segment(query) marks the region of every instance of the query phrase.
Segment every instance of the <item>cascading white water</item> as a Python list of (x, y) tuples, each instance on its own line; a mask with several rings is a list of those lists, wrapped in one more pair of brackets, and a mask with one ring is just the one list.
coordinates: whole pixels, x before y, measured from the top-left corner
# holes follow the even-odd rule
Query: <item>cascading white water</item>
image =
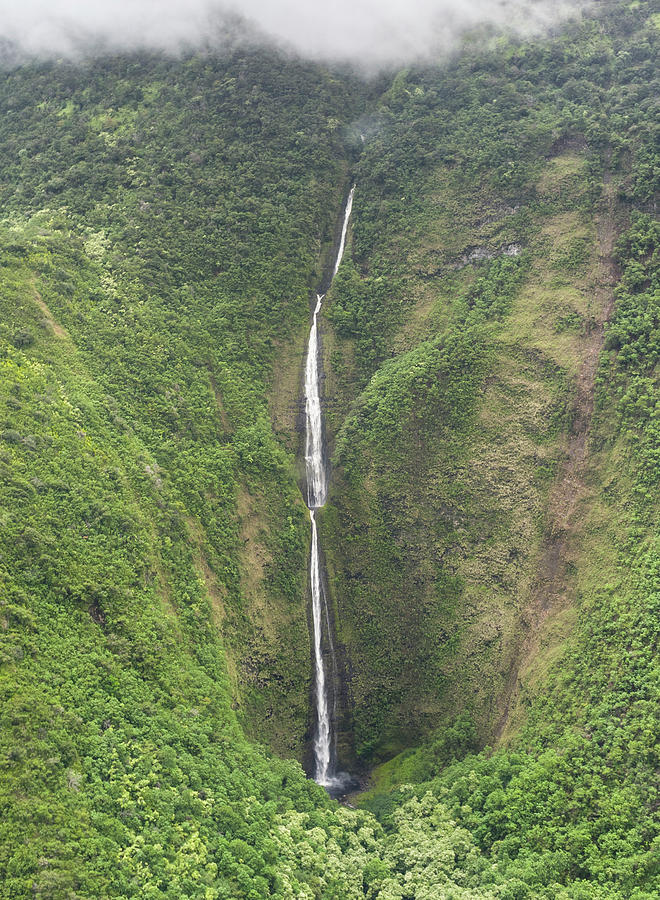
[(317, 295), (317, 300), (313, 315), (312, 324), (309, 337), (305, 376), (306, 442), (305, 454), (307, 493), (307, 505), (311, 510), (325, 505), (327, 489), (327, 477), (323, 449), (323, 424), (321, 407), (318, 350), (318, 317), (324, 295)]
[(355, 189), (356, 185), (353, 185), (349, 193), (346, 204), (339, 246), (333, 269), (332, 278), (337, 274), (344, 252), (348, 226), (351, 214)]
[[(306, 423), (305, 462), (306, 471), (307, 505), (310, 511), (312, 534), (309, 572), (311, 589), (317, 725), (314, 743), (315, 781), (329, 789), (336, 787), (339, 780), (333, 773), (333, 721), (323, 649), (323, 622), (325, 618), (327, 629), (327, 643), (335, 666), (333, 643), (330, 632), (329, 615), (322, 589), (320, 551), (315, 511), (326, 503), (328, 475), (324, 453), (319, 361), (319, 337), (318, 318), (325, 294), (318, 294), (310, 331), (305, 371), (305, 401)], [(353, 185), (348, 197), (345, 209), (340, 240), (332, 272), (332, 279), (336, 275), (343, 256), (355, 189)]]
[(322, 594), (318, 540), (318, 534), (314, 509), (310, 509), (312, 532), (310, 563), (310, 577), (312, 601), (313, 635), (317, 716), (317, 731), (314, 739), (315, 779), (319, 784), (328, 787), (332, 784), (331, 770), (332, 726), (324, 660), (322, 646), (323, 623), (322, 608)]

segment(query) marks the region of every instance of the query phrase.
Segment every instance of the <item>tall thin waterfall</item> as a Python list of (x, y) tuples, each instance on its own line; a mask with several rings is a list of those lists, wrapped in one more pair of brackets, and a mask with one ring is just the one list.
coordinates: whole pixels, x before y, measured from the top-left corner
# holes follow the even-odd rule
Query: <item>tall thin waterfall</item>
[[(327, 630), (326, 641), (334, 667), (335, 661), (328, 609), (322, 583), (319, 541), (315, 511), (326, 503), (328, 474), (325, 456), (320, 387), (318, 318), (325, 294), (318, 294), (310, 330), (305, 371), (305, 396), (306, 430), (305, 453), (307, 504), (310, 511), (312, 534), (309, 571), (312, 602), (313, 637), (317, 723), (314, 744), (315, 781), (329, 789), (336, 787), (341, 780), (334, 774), (334, 721), (323, 649), (325, 620)], [(350, 190), (345, 208), (341, 235), (331, 279), (336, 275), (343, 255), (355, 188)]]

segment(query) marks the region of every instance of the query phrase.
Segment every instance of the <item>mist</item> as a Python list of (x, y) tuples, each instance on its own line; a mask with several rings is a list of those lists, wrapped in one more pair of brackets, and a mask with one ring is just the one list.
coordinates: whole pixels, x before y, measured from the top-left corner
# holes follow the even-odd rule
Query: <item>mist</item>
[(331, 3), (310, 0), (133, 0), (0, 0), (0, 38), (19, 48), (21, 52), (42, 57), (79, 56), (90, 52), (147, 49), (177, 52), (220, 42), (230, 30), (236, 36), (236, 18), (244, 20), (251, 39), (273, 43), (292, 53), (324, 61), (348, 62), (370, 68), (404, 64), (441, 54), (454, 46), (465, 31), (479, 25), (490, 25), (526, 35), (540, 33), (585, 8), (586, 2), (552, 0), (335, 0)]

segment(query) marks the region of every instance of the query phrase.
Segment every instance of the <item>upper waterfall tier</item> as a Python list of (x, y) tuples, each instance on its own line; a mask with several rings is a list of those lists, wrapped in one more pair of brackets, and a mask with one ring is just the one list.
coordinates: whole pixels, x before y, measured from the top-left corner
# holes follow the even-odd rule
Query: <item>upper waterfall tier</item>
[[(327, 473), (323, 437), (323, 422), (321, 404), (321, 375), (319, 361), (320, 352), (318, 318), (325, 294), (318, 294), (313, 314), (309, 337), (305, 373), (305, 396), (306, 430), (305, 456), (307, 492), (307, 504), (310, 509), (320, 508), (325, 504), (327, 495)], [(333, 267), (332, 278), (336, 275), (343, 257), (349, 221), (351, 215), (355, 184), (349, 192), (345, 208), (340, 239)]]

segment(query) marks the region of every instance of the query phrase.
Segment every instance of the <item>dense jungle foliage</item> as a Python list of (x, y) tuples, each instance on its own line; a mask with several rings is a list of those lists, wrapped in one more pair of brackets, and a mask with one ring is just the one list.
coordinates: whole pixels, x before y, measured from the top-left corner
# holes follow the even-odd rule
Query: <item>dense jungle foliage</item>
[[(107, 425), (131, 437), (139, 451), (137, 497), (145, 493), (163, 509), (161, 526), (149, 515), (163, 554), (172, 556), (160, 581), (177, 595), (172, 579), (180, 576), (187, 606), (198, 592), (185, 584), (203, 578), (229, 647), (236, 646), (234, 682), (254, 727), (271, 715), (280, 733), (269, 736), (282, 751), (298, 751), (307, 714), (307, 697), (299, 691), (308, 671), (307, 629), (298, 607), (304, 588), (306, 524), (291, 465), (273, 435), (265, 395), (278, 345), (307, 323), (307, 302), (323, 243), (331, 239), (345, 165), (335, 114), (350, 118), (356, 113), (350, 86), (312, 68), (259, 53), (227, 59), (193, 58), (182, 63), (155, 58), (102, 60), (81, 67), (58, 63), (21, 69), (5, 74), (0, 194), (7, 221), (5, 244), (25, 270), (27, 293), (20, 312), (3, 317), (14, 326), (5, 336), (30, 354), (48, 353), (42, 341), (50, 336), (39, 303), (44, 303), (76, 348), (78, 361), (97, 386)], [(282, 649), (293, 632), (297, 651)]]
[[(587, 17), (535, 42), (476, 34), (453, 60), (370, 79), (246, 47), (176, 59), (145, 55), (10, 66), (0, 76), (0, 694), (0, 898), (377, 898), (381, 900), (581, 898), (650, 900), (660, 894), (658, 763), (660, 549), (658, 545), (660, 288), (658, 203), (658, 4), (603, 2)], [(320, 525), (342, 672), (340, 749), (344, 763), (373, 775), (357, 809), (336, 804), (303, 773), (312, 725), (306, 599), (308, 525), (300, 492), (300, 383), (311, 298), (330, 260), (343, 198), (352, 180), (357, 186), (347, 251), (328, 298), (322, 329), (332, 485)]]

